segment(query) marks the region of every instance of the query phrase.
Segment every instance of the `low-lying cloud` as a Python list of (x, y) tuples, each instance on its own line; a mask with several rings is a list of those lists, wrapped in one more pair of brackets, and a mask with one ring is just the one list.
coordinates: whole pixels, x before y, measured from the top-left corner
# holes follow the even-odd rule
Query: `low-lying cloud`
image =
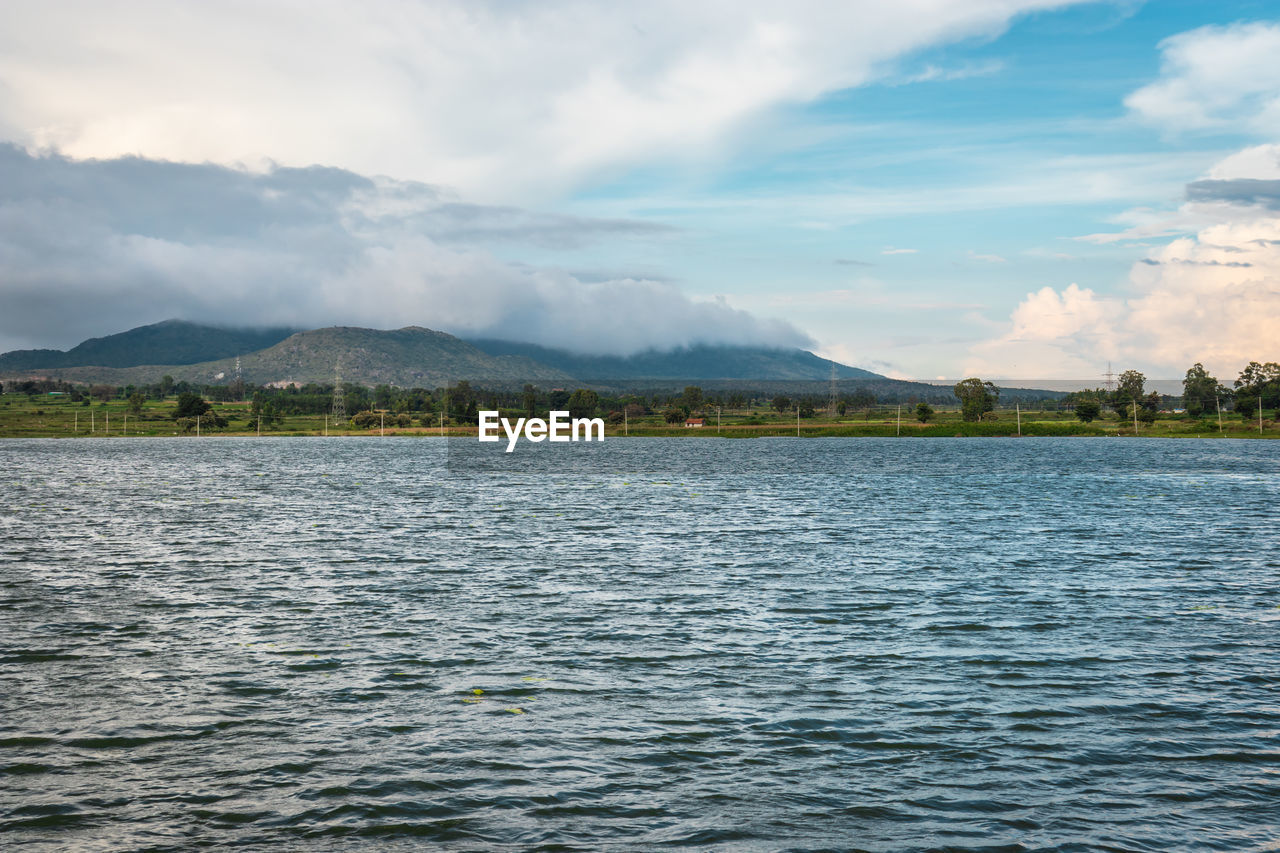
[(573, 248), (604, 240), (678, 240), (678, 231), (660, 223), (619, 219), (594, 219), (467, 203), (446, 190), (426, 184), (368, 177), (337, 168), (269, 168), (262, 172), (131, 158), (79, 161), (56, 154), (33, 155), (14, 146), (0, 146), (0, 350), (36, 346), (67, 346), (89, 337), (171, 317), (238, 325), (365, 325), (384, 328), (418, 324), (455, 333), (507, 338), (582, 351), (618, 354), (699, 343), (809, 345), (809, 338), (789, 324), (757, 318), (720, 300), (695, 301), (670, 283), (636, 275), (586, 283), (568, 272), (499, 259), (494, 248), (509, 254), (523, 246)]

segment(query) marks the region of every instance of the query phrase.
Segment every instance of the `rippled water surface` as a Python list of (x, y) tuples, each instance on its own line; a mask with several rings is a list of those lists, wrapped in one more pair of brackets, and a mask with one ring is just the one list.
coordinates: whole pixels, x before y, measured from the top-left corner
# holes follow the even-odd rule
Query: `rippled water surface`
[(0, 442), (0, 847), (97, 850), (173, 849), (230, 844), (285, 849), (415, 848), (544, 850), (1275, 849), (1280, 830), (1280, 443), (1119, 439), (611, 440), (602, 445), (522, 445), (510, 456), (470, 441), (431, 439), (206, 439)]

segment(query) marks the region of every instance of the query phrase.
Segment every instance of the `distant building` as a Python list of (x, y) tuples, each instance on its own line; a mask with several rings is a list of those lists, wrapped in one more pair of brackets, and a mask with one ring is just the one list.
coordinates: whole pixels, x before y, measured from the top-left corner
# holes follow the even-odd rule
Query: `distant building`
[(701, 428), (705, 427), (705, 418), (690, 418), (685, 421), (684, 428)]

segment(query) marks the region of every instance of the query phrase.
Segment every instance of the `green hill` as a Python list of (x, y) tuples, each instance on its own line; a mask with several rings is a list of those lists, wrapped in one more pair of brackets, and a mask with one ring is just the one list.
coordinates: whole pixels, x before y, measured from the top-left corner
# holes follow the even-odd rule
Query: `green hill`
[[(517, 387), (525, 382), (558, 385), (574, 381), (570, 375), (519, 356), (492, 356), (451, 335), (417, 326), (388, 331), (348, 327), (333, 327), (296, 333), (271, 346), (239, 357), (243, 379), (250, 384), (333, 382), (336, 364), (344, 381), (370, 386), (381, 384), (433, 388), (463, 379), (492, 388)], [(161, 363), (126, 367), (77, 366), (50, 368), (43, 366), (23, 372), (73, 381), (119, 385), (155, 382), (164, 375), (199, 384), (219, 384), (233, 380), (237, 358), (231, 357), (191, 364)]]
[(168, 320), (115, 334), (87, 340), (68, 351), (45, 349), (11, 351), (0, 356), (0, 371), (93, 366), (123, 368), (145, 365), (184, 365), (216, 360), (253, 352), (272, 346), (298, 331), (291, 328), (223, 328), (175, 320)]

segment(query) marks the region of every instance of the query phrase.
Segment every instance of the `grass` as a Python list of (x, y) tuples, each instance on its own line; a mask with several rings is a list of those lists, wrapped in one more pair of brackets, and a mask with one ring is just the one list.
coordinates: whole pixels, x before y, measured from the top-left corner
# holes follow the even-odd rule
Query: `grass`
[[(175, 400), (148, 400), (139, 414), (131, 413), (125, 400), (95, 401), (87, 406), (64, 397), (42, 395), (0, 394), (0, 438), (27, 437), (31, 438), (169, 436), (181, 434), (172, 417)], [(800, 421), (800, 434), (806, 437), (839, 436), (968, 437), (1017, 435), (1018, 425), (1014, 411), (1001, 412), (996, 419), (974, 423), (963, 422), (957, 411), (939, 410), (934, 421), (925, 425), (904, 416), (899, 428), (895, 410), (880, 409), (832, 419), (822, 415)], [(632, 436), (665, 436), (741, 438), (797, 435), (794, 416), (747, 409), (722, 412), (718, 429), (714, 412), (709, 413), (705, 428), (686, 428), (681, 424), (667, 425), (657, 414), (631, 420), (626, 431)], [(1263, 432), (1259, 433), (1256, 419), (1247, 422), (1236, 416), (1224, 417), (1221, 433), (1216, 419), (1197, 419), (1162, 414), (1153, 425), (1138, 425), (1140, 437), (1254, 438), (1280, 438), (1280, 423), (1265, 419)], [(1067, 412), (1022, 412), (1020, 433), (1025, 436), (1133, 436), (1133, 422), (1106, 418), (1086, 425)], [(224, 429), (201, 428), (202, 435), (256, 435), (256, 429), (249, 425), (249, 402), (213, 403), (215, 412), (230, 422)], [(264, 431), (262, 435), (321, 436), (326, 428), (324, 415), (295, 415)], [(413, 427), (386, 427), (386, 435), (439, 435), (438, 426), (420, 427), (420, 415), (415, 415)], [(378, 435), (380, 430), (339, 429), (329, 423), (329, 435)], [(475, 426), (451, 426), (445, 430), (448, 435), (475, 435)], [(622, 425), (608, 427), (608, 436), (623, 436)]]

